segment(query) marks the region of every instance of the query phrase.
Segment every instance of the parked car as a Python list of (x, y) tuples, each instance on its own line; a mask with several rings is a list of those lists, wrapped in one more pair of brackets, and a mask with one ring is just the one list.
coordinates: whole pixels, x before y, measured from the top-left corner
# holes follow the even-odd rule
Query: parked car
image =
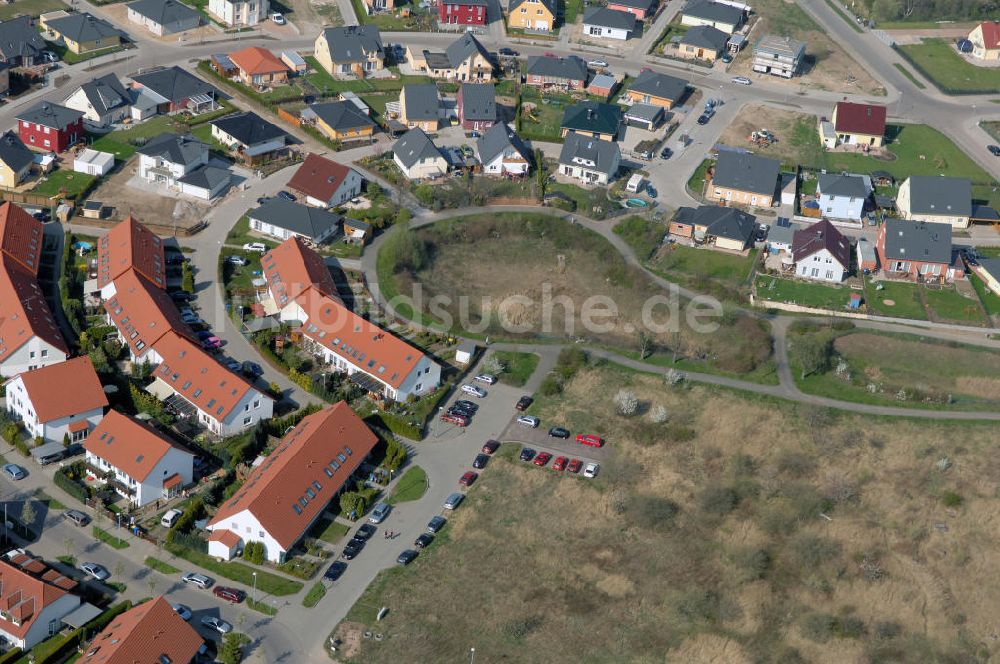
[(87, 525), (90, 521), (90, 517), (84, 513), (78, 510), (70, 509), (64, 513), (65, 517), (76, 525), (82, 527)]
[(752, 81), (748, 78), (743, 76), (737, 76), (732, 79), (732, 82), (738, 84), (747, 86), (752, 85)]
[(424, 533), (419, 535), (415, 541), (414, 546), (419, 549), (424, 548), (434, 541), (434, 535), (429, 533)]
[(443, 507), (446, 509), (453, 510), (457, 508), (461, 503), (464, 499), (464, 494), (456, 492), (449, 495), (443, 503)]
[(599, 464), (591, 462), (586, 465), (583, 471), (583, 476), (589, 478), (595, 478), (599, 471)]
[(475, 413), (472, 409), (457, 404), (453, 404), (448, 410), (447, 413), (452, 414), (458, 414), (463, 416), (467, 418), (471, 418)]
[(503, 48), (498, 49), (498, 54), (503, 57), (516, 57), (520, 54), (518, 52), (510, 48), (506, 47), (501, 47)]
[(410, 564), (414, 560), (418, 557), (418, 551), (410, 549), (403, 551), (397, 558), (397, 563), (403, 566)]
[(480, 469), (485, 468), (490, 458), (488, 455), (482, 453), (477, 455), (474, 459), (472, 464), (473, 468)]
[(191, 609), (187, 606), (183, 604), (179, 603), (175, 603), (171, 605), (174, 611), (185, 621), (189, 621), (193, 615)]
[(352, 539), (344, 548), (342, 552), (342, 557), (346, 560), (352, 560), (360, 553), (364, 546), (364, 541), (355, 539)]
[(324, 574), (324, 579), (331, 581), (336, 581), (346, 571), (348, 564), (342, 561), (334, 561), (328, 568)]
[(259, 253), (265, 253), (267, 250), (267, 246), (262, 243), (258, 242), (253, 242), (249, 243), (245, 243), (242, 247), (243, 251)]
[(235, 604), (242, 602), (245, 598), (245, 592), (235, 588), (223, 586), (217, 586), (212, 590), (215, 596)]
[(474, 413), (478, 411), (479, 405), (473, 402), (466, 400), (457, 400), (453, 405), (469, 409)]
[(107, 569), (98, 563), (90, 562), (85, 562), (79, 565), (79, 569), (84, 572), (89, 576), (99, 581), (105, 581), (111, 576)]
[(995, 156), (996, 156), (1000, 157), (1000, 146), (994, 145), (990, 145), (986, 148)]
[(23, 468), (16, 464), (8, 463), (3, 466), (3, 471), (12, 481), (17, 481), (27, 477), (27, 471)]
[(519, 411), (525, 411), (530, 407), (533, 402), (533, 398), (529, 396), (523, 396), (516, 402), (515, 409)]
[(277, 193), (278, 197), (288, 201), (295, 201), (296, 197), (288, 191), (282, 190)]
[(244, 266), (249, 264), (249, 261), (245, 258), (241, 256), (237, 255), (231, 255), (226, 258), (228, 263), (238, 266)]
[(551, 459), (553, 455), (546, 452), (542, 452), (535, 457), (533, 461), (534, 465), (542, 467), (546, 465)]
[(388, 503), (380, 502), (375, 507), (369, 517), (369, 522), (372, 524), (378, 524), (385, 520), (391, 510), (391, 507)]
[(733, 61), (733, 57), (730, 53), (726, 53), (722, 55), (721, 59), (723, 63), (728, 64), (732, 62)]
[(594, 59), (587, 63), (588, 67), (595, 68), (606, 68), (610, 65), (607, 61), (600, 59)]
[(571, 459), (568, 464), (566, 470), (571, 473), (579, 473), (582, 466), (582, 462), (578, 459)]
[(567, 457), (563, 456), (558, 456), (553, 463), (552, 469), (557, 471), (561, 471), (565, 470), (568, 461)]
[(189, 572), (182, 577), (182, 581), (194, 585), (199, 588), (206, 589), (212, 586), (213, 582), (211, 578), (199, 573)]
[(375, 526), (370, 523), (365, 523), (360, 526), (354, 535), (354, 539), (368, 540), (374, 535), (377, 530)]
[(457, 426), (464, 427), (468, 425), (470, 421), (469, 417), (455, 413), (447, 413), (440, 417), (440, 421), (456, 425)]
[(160, 525), (166, 528), (171, 528), (179, 517), (184, 513), (179, 509), (171, 509), (166, 512), (162, 515)]
[(237, 360), (228, 360), (225, 364), (226, 368), (231, 371), (236, 372), (240, 371), (242, 364)]
[(470, 384), (464, 384), (461, 388), (461, 392), (472, 395), (478, 398), (484, 398), (487, 396), (487, 392), (483, 389), (477, 386)]
[(534, 458), (536, 453), (534, 449), (528, 448), (523, 448), (520, 453), (519, 459), (524, 462), (530, 461)]
[(591, 434), (577, 434), (576, 440), (578, 443), (594, 447), (601, 447), (604, 445), (604, 441), (601, 437)]
[(550, 428), (548, 432), (548, 436), (561, 439), (568, 439), (570, 436), (570, 431), (562, 427), (555, 426)]
[(651, 185), (647, 185), (646, 190), (646, 194), (651, 198), (656, 198), (658, 194), (657, 190), (652, 186)]
[(223, 635), (232, 631), (232, 625), (224, 620), (214, 616), (202, 616), (200, 623), (204, 626), (214, 630)]
[(441, 516), (433, 516), (428, 523), (427, 528), (427, 532), (435, 534), (441, 530), (447, 522), (447, 519)]
[(707, 112), (700, 115), (697, 120), (697, 124), (701, 125), (705, 125), (711, 120), (712, 114)]
[(673, 152), (671, 149), (667, 147), (662, 150), (660, 154), (661, 159), (668, 160), (672, 156)]
[(482, 448), (482, 453), (487, 455), (491, 455), (495, 453), (500, 446), (500, 442), (491, 439), (486, 441)]
[(763, 242), (766, 240), (769, 230), (769, 226), (766, 224), (759, 224), (755, 232), (755, 242)]
[(475, 381), (484, 383), (489, 385), (493, 385), (497, 382), (497, 378), (490, 374), (480, 374), (475, 377)]
[(526, 426), (533, 428), (537, 428), (539, 426), (540, 422), (539, 418), (534, 416), (528, 415), (522, 415), (517, 418), (517, 423)]
[(272, 22), (278, 25), (284, 25), (286, 21), (282, 14), (277, 12), (273, 12), (270, 17)]
[(253, 377), (258, 377), (263, 374), (263, 370), (261, 366), (255, 362), (249, 361), (244, 361), (242, 364), (242, 370), (244, 374)]
[(209, 335), (208, 337), (202, 340), (202, 344), (205, 348), (210, 349), (216, 349), (220, 348), (222, 344), (222, 340), (218, 337), (213, 335)]
[(478, 474), (472, 471), (467, 471), (460, 477), (459, 482), (460, 485), (467, 487), (471, 486), (475, 482), (478, 477)]

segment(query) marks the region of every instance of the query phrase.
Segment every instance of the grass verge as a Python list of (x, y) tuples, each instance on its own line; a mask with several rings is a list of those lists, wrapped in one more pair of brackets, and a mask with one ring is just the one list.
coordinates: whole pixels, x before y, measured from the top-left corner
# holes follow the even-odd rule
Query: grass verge
[(145, 559), (145, 565), (151, 569), (155, 570), (164, 574), (169, 575), (179, 574), (181, 570), (166, 562), (151, 556)]
[(319, 603), (326, 594), (326, 587), (322, 582), (318, 582), (314, 584), (303, 598), (301, 604), (307, 608), (313, 608)]
[(128, 542), (109, 532), (95, 525), (92, 530), (93, 536), (100, 541), (114, 548), (119, 550), (127, 548), (130, 546)]
[(538, 355), (531, 353), (508, 351), (497, 351), (493, 354), (503, 363), (504, 369), (499, 376), (499, 382), (516, 387), (524, 386), (537, 368), (539, 361)]
[(397, 483), (393, 491), (392, 495), (388, 498), (387, 502), (394, 505), (399, 503), (415, 501), (421, 498), (429, 487), (426, 471), (419, 466), (411, 466), (403, 475)]
[(298, 593), (304, 587), (301, 582), (284, 578), (268, 572), (255, 569), (248, 565), (238, 562), (221, 562), (206, 554), (180, 546), (167, 544), (167, 550), (173, 554), (205, 569), (226, 578), (243, 584), (249, 587), (253, 586), (253, 572), (257, 574), (256, 586), (262, 593), (280, 596), (292, 595)]

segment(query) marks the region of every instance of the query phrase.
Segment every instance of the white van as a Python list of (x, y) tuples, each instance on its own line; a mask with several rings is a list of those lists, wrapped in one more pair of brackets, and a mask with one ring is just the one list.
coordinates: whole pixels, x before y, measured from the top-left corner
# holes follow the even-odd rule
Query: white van
[(161, 526), (168, 528), (171, 528), (177, 520), (183, 513), (180, 509), (171, 509), (164, 514), (161, 519)]
[(633, 174), (630, 178), (626, 185), (626, 191), (633, 193), (638, 193), (641, 189), (644, 182), (644, 177), (640, 174)]

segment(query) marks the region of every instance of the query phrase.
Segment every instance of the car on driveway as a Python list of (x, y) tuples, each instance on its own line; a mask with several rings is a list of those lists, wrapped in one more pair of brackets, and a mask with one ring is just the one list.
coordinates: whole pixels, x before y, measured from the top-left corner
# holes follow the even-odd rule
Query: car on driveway
[(467, 471), (461, 476), (459, 480), (459, 484), (463, 486), (468, 487), (475, 483), (476, 479), (478, 478), (478, 474), (472, 471)]
[(85, 526), (90, 522), (90, 517), (81, 511), (70, 509), (64, 513), (65, 517), (76, 525), (79, 526)]
[(598, 474), (599, 470), (599, 464), (591, 462), (586, 465), (583, 471), (584, 477), (593, 478)]
[(429, 533), (424, 533), (419, 535), (415, 541), (414, 546), (419, 549), (424, 548), (434, 541), (434, 535)]
[(364, 541), (362, 540), (353, 539), (343, 548), (342, 557), (346, 560), (352, 560), (360, 553), (364, 546)]
[(282, 190), (277, 193), (278, 197), (288, 201), (295, 201), (296, 197), (288, 191)]
[(466, 416), (454, 412), (450, 412), (440, 416), (440, 421), (462, 427), (467, 427), (471, 419)]
[(609, 66), (608, 62), (604, 60), (600, 59), (594, 59), (587, 62), (588, 67), (595, 68), (605, 68)]
[(12, 480), (16, 481), (27, 477), (27, 473), (25, 469), (15, 464), (10, 463), (3, 465), (3, 472)]
[(751, 79), (743, 76), (737, 76), (732, 78), (732, 82), (738, 84), (748, 86), (752, 84)]
[(540, 422), (539, 418), (529, 415), (522, 415), (517, 418), (517, 423), (526, 426), (533, 428), (537, 428), (539, 426)]
[(604, 441), (601, 437), (591, 434), (577, 434), (576, 440), (578, 443), (594, 447), (601, 447), (604, 445)]
[(483, 388), (470, 384), (464, 384), (461, 388), (462, 392), (473, 395), (478, 398), (484, 398), (487, 396), (487, 392)]
[(388, 515), (391, 510), (391, 506), (385, 502), (380, 502), (375, 507), (369, 517), (369, 522), (372, 524), (380, 524)]
[(236, 588), (221, 586), (216, 586), (213, 590), (213, 595), (220, 598), (235, 604), (242, 602), (245, 598), (245, 592)]
[(461, 503), (464, 499), (464, 493), (456, 492), (449, 495), (443, 503), (443, 507), (446, 509), (453, 510), (457, 508)]
[(458, 407), (469, 410), (473, 413), (477, 412), (479, 408), (479, 405), (473, 402), (466, 400), (457, 400), (453, 405), (456, 407)]
[(374, 535), (377, 530), (375, 526), (370, 523), (365, 523), (360, 526), (354, 535), (354, 539), (358, 539), (367, 541), (369, 539)]
[(84, 572), (89, 576), (99, 581), (104, 581), (110, 578), (110, 573), (106, 568), (99, 564), (91, 562), (85, 562), (79, 565), (79, 569)]
[(239, 266), (243, 266), (248, 265), (249, 261), (245, 258), (241, 256), (237, 255), (231, 255), (226, 258), (226, 260), (228, 263)]
[(490, 385), (497, 383), (497, 378), (491, 374), (485, 374), (485, 373), (476, 376), (474, 380), (480, 382)]
[(552, 466), (552, 469), (558, 471), (564, 471), (568, 462), (568, 458), (564, 456), (560, 456), (555, 459)]
[(519, 459), (524, 462), (530, 461), (534, 458), (536, 454), (535, 450), (528, 448), (523, 448), (520, 453)]
[(265, 253), (267, 250), (267, 246), (262, 243), (258, 242), (254, 242), (250, 243), (245, 243), (242, 247), (243, 251), (259, 253)]
[(232, 631), (232, 625), (224, 620), (214, 616), (202, 616), (200, 623), (204, 626), (214, 630), (219, 633), (224, 635)]
[(242, 364), (242, 370), (245, 375), (253, 377), (260, 377), (263, 373), (263, 368), (258, 364), (251, 361), (244, 361)]
[(571, 473), (579, 473), (582, 466), (582, 462), (578, 459), (571, 459), (568, 464), (566, 470)]
[(334, 561), (328, 568), (324, 574), (324, 579), (331, 581), (335, 581), (340, 578), (349, 565), (342, 561)]
[(697, 122), (698, 125), (706, 125), (710, 120), (713, 114), (709, 112), (705, 112), (698, 117)]
[(668, 160), (672, 156), (673, 152), (669, 147), (662, 149), (660, 155), (661, 159)]
[(189, 606), (179, 603), (175, 603), (171, 605), (173, 609), (183, 620), (188, 621), (192, 618), (192, 612)]
[(1000, 157), (1000, 146), (994, 145), (990, 145), (986, 148), (995, 156), (996, 156)]
[(472, 464), (473, 468), (477, 469), (481, 469), (485, 468), (490, 458), (487, 454), (478, 454), (474, 459)]
[(410, 549), (403, 551), (397, 558), (396, 562), (400, 565), (404, 566), (409, 564), (419, 556), (418, 551)]
[(535, 457), (533, 462), (535, 466), (544, 467), (549, 461), (553, 455), (546, 452), (542, 452)]
[(533, 398), (529, 396), (525, 395), (520, 398), (515, 405), (515, 409), (519, 411), (524, 411), (528, 409), (533, 402)]
[(500, 445), (498, 441), (490, 439), (486, 441), (482, 448), (482, 453), (488, 455), (492, 455), (499, 449)]
[(570, 436), (570, 431), (562, 427), (554, 426), (549, 429), (548, 434), (549, 437), (557, 438), (562, 439), (568, 439)]
[(454, 403), (448, 410), (447, 413), (450, 414), (457, 414), (467, 418), (471, 418), (475, 414), (472, 410)]
[(211, 578), (199, 573), (191, 572), (184, 575), (181, 579), (186, 583), (191, 584), (203, 589), (206, 589), (212, 586), (213, 582)]
[(447, 519), (441, 516), (434, 516), (428, 523), (427, 528), (427, 532), (434, 534), (440, 531), (447, 523)]

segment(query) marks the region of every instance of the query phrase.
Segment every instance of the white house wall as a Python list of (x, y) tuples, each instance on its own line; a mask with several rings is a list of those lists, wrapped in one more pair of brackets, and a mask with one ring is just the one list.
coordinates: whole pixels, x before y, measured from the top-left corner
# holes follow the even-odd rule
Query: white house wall
[(823, 249), (797, 262), (796, 267), (796, 275), (802, 278), (818, 281), (837, 283), (842, 282), (844, 275), (844, 268), (827, 249)]
[(12, 377), (30, 370), (62, 362), (67, 359), (66, 353), (36, 336), (31, 338), (7, 357), (0, 365), (0, 376), (7, 377)]

